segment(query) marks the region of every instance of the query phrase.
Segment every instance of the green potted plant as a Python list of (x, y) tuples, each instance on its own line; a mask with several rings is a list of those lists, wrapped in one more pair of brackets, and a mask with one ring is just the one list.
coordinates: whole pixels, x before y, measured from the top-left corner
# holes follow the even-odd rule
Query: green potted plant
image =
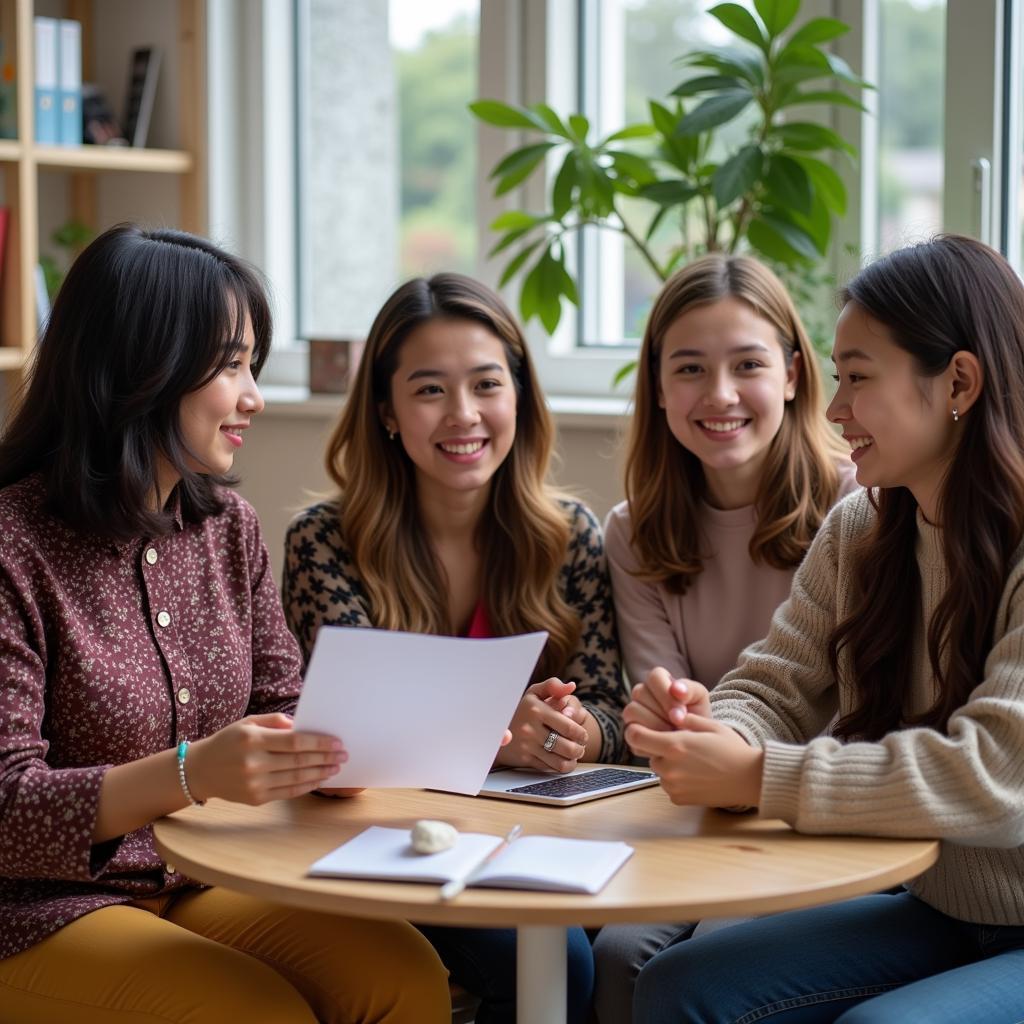
[[(496, 197), (506, 194), (555, 157), (559, 167), (547, 192), (548, 209), (539, 213), (516, 209), (501, 214), (490, 227), (501, 235), (488, 255), (511, 254), (500, 277), (502, 286), (522, 271), (520, 312), (525, 322), (536, 316), (551, 333), (561, 319), (563, 297), (578, 306), (577, 284), (566, 264), (566, 239), (588, 224), (620, 233), (634, 246), (660, 282), (691, 257), (707, 251), (750, 249), (793, 273), (802, 289), (821, 276), (820, 261), (829, 249), (833, 218), (845, 215), (847, 199), (844, 182), (828, 160), (833, 152), (853, 159), (856, 149), (825, 124), (800, 117), (808, 105), (827, 110), (839, 106), (864, 110), (856, 92), (871, 87), (825, 46), (850, 28), (835, 18), (814, 18), (797, 24), (800, 0), (754, 0), (755, 14), (736, 3), (720, 3), (709, 11), (734, 37), (733, 45), (695, 50), (678, 60), (689, 74), (665, 103), (649, 99), (650, 119), (594, 139), (588, 119), (577, 112), (564, 118), (544, 103), (522, 108), (483, 98), (469, 105), (474, 115), (486, 124), (530, 133), (530, 142), (505, 156), (491, 171)], [(748, 135), (730, 147), (722, 137), (721, 128), (742, 115), (751, 121)], [(668, 233), (668, 244), (654, 244)]]

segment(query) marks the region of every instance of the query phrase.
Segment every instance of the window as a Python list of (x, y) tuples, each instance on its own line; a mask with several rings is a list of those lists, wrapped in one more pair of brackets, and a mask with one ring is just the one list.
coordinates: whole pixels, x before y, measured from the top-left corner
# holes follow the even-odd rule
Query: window
[[(505, 208), (541, 209), (544, 183), (531, 179), (516, 193), (495, 201), (485, 174), (518, 141), (509, 133), (482, 129), (465, 113), (466, 102), (481, 95), (521, 105), (545, 101), (563, 112), (584, 106), (599, 129), (642, 116), (645, 97), (665, 95), (684, 75), (671, 61), (692, 46), (721, 41), (706, 0), (347, 0), (224, 0), (207, 6), (210, 21), (210, 232), (267, 270), (279, 307), (279, 361), (267, 375), (291, 383), (304, 381), (305, 353), (290, 337), (364, 335), (379, 304), (402, 277), (452, 266), (496, 283), (503, 262), (484, 258), (495, 238), (486, 226)], [(801, 17), (837, 16), (853, 28), (836, 46), (853, 69), (881, 85), (873, 118), (842, 110), (834, 126), (861, 148), (861, 164), (845, 169), (851, 209), (835, 241), (835, 268), (841, 278), (868, 256), (941, 229), (969, 233), (998, 245), (1021, 270), (1024, 227), (1024, 0), (802, 0)], [(582, 316), (568, 315), (553, 339), (534, 322), (527, 330), (548, 394), (609, 397), (613, 374), (629, 356), (657, 283), (628, 248), (606, 231), (594, 234), (580, 249)], [(515, 307), (519, 291), (515, 282), (505, 293)]]
[(927, 238), (942, 229), (942, 219), (945, 65), (945, 0), (880, 0), (878, 29), (878, 167), (877, 240), (881, 253)]
[(442, 0), (425, 5), (417, 0), (346, 0), (304, 0), (299, 5), (299, 166), (300, 336), (364, 337), (381, 302), (402, 278), (448, 268), (472, 272), (475, 262), (475, 218), (474, 214), (475, 134), (465, 106), (476, 94), (477, 0)]
[[(729, 34), (707, 12), (718, 0), (577, 0), (581, 44), (578, 107), (589, 119), (600, 136), (632, 123), (649, 120), (648, 98), (670, 104), (669, 93), (688, 75), (674, 63), (681, 55), (701, 47), (726, 43)], [(600, 297), (585, 304), (578, 324), (577, 343), (582, 346), (638, 344), (646, 317), (660, 283), (640, 253), (618, 235), (590, 227), (582, 232), (579, 260), (581, 292)], [(632, 230), (644, 237), (652, 211), (650, 204), (622, 198), (621, 209)], [(652, 237), (652, 248), (659, 260), (667, 259), (672, 245), (678, 243), (678, 230), (666, 223)], [(729, 143), (746, 135), (751, 118), (744, 115), (724, 128), (719, 135)], [(753, 0), (745, 0), (743, 5), (751, 9)]]

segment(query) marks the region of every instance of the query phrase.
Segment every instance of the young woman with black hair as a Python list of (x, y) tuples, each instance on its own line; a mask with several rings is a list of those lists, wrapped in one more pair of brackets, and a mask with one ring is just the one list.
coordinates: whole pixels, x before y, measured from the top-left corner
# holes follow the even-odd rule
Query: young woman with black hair
[(626, 711), (628, 743), (650, 759), (673, 803), (715, 806), (753, 805), (807, 833), (940, 838), (940, 860), (898, 895), (877, 895), (745, 923), (671, 947), (654, 957), (640, 973), (634, 1001), (634, 1018), (653, 1024), (723, 1021), (962, 1022), (1013, 1023), (1024, 1019), (1024, 591), (1024, 285), (1002, 257), (977, 241), (947, 235), (879, 259), (846, 287), (833, 353), (839, 387), (827, 411), (851, 446), (859, 482), (869, 489), (838, 504), (819, 531), (766, 638), (749, 649), (713, 691), (657, 670), (636, 690)]
[(338, 738), (294, 731), (290, 718), (301, 683), (301, 656), (285, 622), (256, 515), (225, 483), (245, 430), (264, 405), (255, 381), (270, 346), (272, 320), (262, 286), (252, 269), (194, 235), (122, 225), (103, 233), (77, 258), (55, 302), (26, 391), (0, 443), (0, 1018), (30, 1024), (55, 1020), (206, 1022), (441, 1022), (451, 1018), (445, 971), (429, 943), (409, 925), (362, 921), (280, 907), (248, 896), (201, 887), (160, 861), (149, 826), (156, 818), (213, 797), (253, 804), (309, 793), (347, 758)]

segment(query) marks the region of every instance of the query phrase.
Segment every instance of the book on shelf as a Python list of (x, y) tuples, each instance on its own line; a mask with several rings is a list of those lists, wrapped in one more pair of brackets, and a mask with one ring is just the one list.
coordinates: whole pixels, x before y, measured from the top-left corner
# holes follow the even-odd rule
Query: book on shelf
[(8, 230), (10, 211), (7, 206), (0, 206), (0, 281), (2, 283), (5, 260), (6, 246)]
[(0, 138), (9, 139), (17, 139), (17, 108), (16, 71), (11, 46), (7, 38), (0, 37)]
[(63, 145), (80, 145), (83, 140), (82, 97), (82, 55), (81, 50), (82, 26), (78, 21), (61, 19), (58, 26), (59, 44), (58, 48), (59, 70), (58, 82), (59, 88), (59, 122), (58, 141)]
[(132, 53), (124, 120), (125, 136), (132, 147), (146, 147), (150, 124), (155, 97), (160, 63), (160, 49), (149, 46), (135, 49)]
[[(624, 842), (578, 839), (528, 834), (512, 841), (473, 876), (472, 886), (589, 894), (598, 893), (632, 854), (634, 849)], [(371, 826), (314, 863), (309, 870), (310, 876), (431, 883), (441, 884), (465, 877), (504, 842), (501, 836), (479, 833), (460, 833), (453, 847), (434, 854), (418, 854), (413, 851), (409, 831), (405, 829)]]
[(54, 145), (59, 141), (58, 78), (58, 19), (38, 16), (34, 18), (35, 95), (35, 142)]
[(34, 275), (37, 319), (37, 327), (40, 335), (44, 329), (49, 318), (51, 308), (45, 273), (42, 263), (36, 263)]

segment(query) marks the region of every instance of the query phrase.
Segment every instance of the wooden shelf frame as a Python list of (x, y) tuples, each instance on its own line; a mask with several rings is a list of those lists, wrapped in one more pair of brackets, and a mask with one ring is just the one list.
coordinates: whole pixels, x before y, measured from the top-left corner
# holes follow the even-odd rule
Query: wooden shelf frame
[[(100, 222), (98, 191), (100, 176), (111, 173), (136, 173), (178, 176), (179, 184), (180, 228), (199, 233), (207, 231), (205, 115), (206, 0), (178, 0), (178, 27), (173, 49), (179, 66), (178, 131), (180, 149), (137, 149), (122, 147), (44, 145), (34, 142), (34, 20), (37, 0), (1, 0), (4, 38), (14, 39), (17, 80), (17, 111), (18, 139), (0, 139), (0, 172), (9, 219), (0, 290), (0, 375), (20, 375), (29, 362), (37, 335), (35, 269), (39, 261), (39, 180), (40, 172), (67, 171), (68, 207), (73, 217), (100, 230), (109, 225)], [(64, 0), (64, 15), (83, 24), (82, 80), (91, 80), (92, 44), (95, 9), (104, 0)]]

